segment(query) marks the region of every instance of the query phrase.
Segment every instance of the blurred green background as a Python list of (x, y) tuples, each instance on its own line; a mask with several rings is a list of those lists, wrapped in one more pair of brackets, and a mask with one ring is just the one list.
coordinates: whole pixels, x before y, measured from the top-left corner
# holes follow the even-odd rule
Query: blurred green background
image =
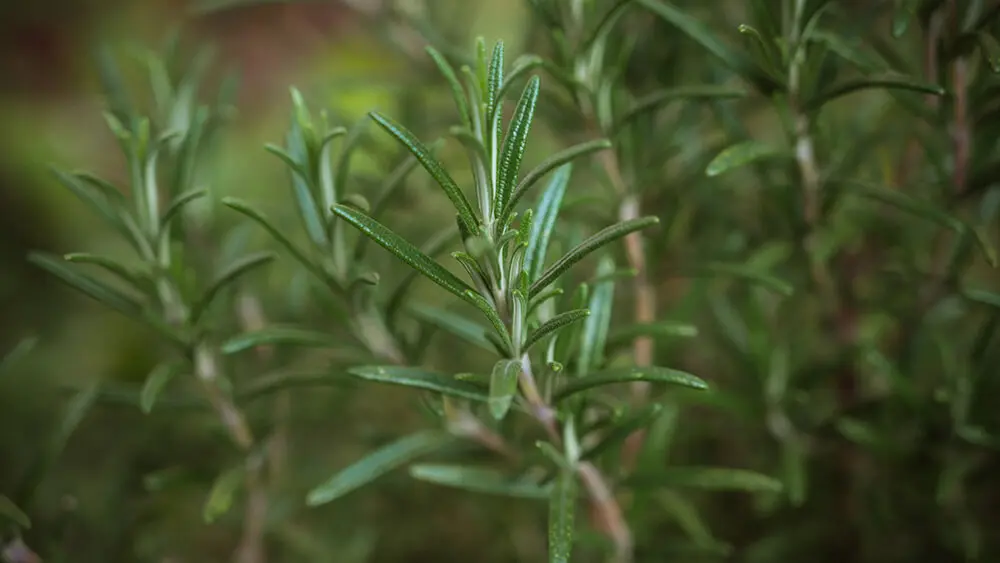
[[(388, 18), (381, 0), (282, 2), (38, 0), (0, 6), (0, 352), (37, 337), (36, 349), (0, 376), (0, 494), (20, 487), (59, 423), (69, 391), (99, 380), (107, 391), (43, 475), (25, 541), (50, 562), (208, 562), (229, 560), (241, 529), (238, 510), (207, 526), (201, 512), (214, 478), (237, 458), (210, 412), (166, 397), (149, 416), (113, 391), (138, 387), (160, 357), (154, 334), (66, 289), (23, 259), (29, 250), (124, 252), (119, 242), (49, 175), (46, 165), (85, 170), (124, 184), (123, 159), (102, 118), (94, 54), (104, 44), (125, 61), (139, 61), (179, 30), (189, 59), (203, 46), (216, 52), (212, 78), (234, 69), (240, 76), (236, 117), (220, 135), (207, 172), (214, 195), (238, 195), (290, 225), (294, 224), (287, 172), (262, 146), (282, 141), (290, 112), (289, 85), (299, 87), (312, 107), (329, 106), (344, 125), (376, 108), (426, 135), (438, 135), (455, 120), (452, 105), (422, 50), (426, 43), (466, 50), (476, 34), (504, 41), (513, 56), (528, 49), (525, 4), (514, 0), (400, 0)], [(643, 194), (647, 211), (664, 219), (665, 227), (650, 243), (653, 280), (671, 319), (712, 324), (700, 339), (658, 348), (663, 363), (688, 368), (724, 390), (712, 405), (682, 409), (670, 459), (692, 464), (748, 467), (775, 474), (785, 470), (786, 454), (770, 435), (763, 386), (745, 367), (756, 360), (762, 373), (772, 366), (763, 359), (741, 357), (727, 337), (740, 332), (747, 347), (783, 349), (786, 372), (799, 379), (787, 402), (796, 422), (815, 431), (820, 447), (807, 462), (809, 500), (804, 506), (775, 508), (746, 494), (692, 495), (710, 531), (679, 496), (658, 496), (636, 533), (643, 545), (671, 545), (672, 537), (719, 538), (737, 547), (729, 560), (754, 562), (845, 561), (843, 553), (864, 554), (863, 561), (957, 561), (955, 553), (995, 554), (1000, 543), (997, 444), (979, 450), (952, 437), (945, 403), (932, 398), (944, 379), (933, 343), (919, 342), (910, 376), (922, 401), (914, 412), (896, 403), (882, 372), (866, 381), (854, 413), (868, 425), (836, 426), (837, 377), (852, 360), (839, 356), (830, 327), (819, 325), (815, 299), (785, 305), (758, 293), (740, 293), (731, 300), (715, 299), (723, 290), (676, 276), (675, 264), (709, 255), (781, 262), (780, 201), (747, 174), (706, 181), (703, 166), (723, 145), (749, 130), (758, 139), (780, 139), (783, 132), (767, 100), (752, 99), (732, 110), (675, 108), (648, 127), (669, 127), (659, 160), (650, 165), (651, 188)], [(268, 547), (272, 562), (496, 562), (544, 560), (545, 513), (526, 501), (487, 498), (418, 483), (399, 471), (322, 509), (308, 509), (301, 503), (307, 490), (377, 445), (427, 424), (412, 394), (382, 387), (293, 390), (276, 408), (288, 428), (287, 470), (272, 505)], [(858, 95), (826, 112), (820, 122), (824, 162), (856, 162), (866, 180), (895, 183), (893, 163), (915, 127), (878, 92)], [(717, 80), (725, 71), (699, 47), (648, 15), (631, 22), (649, 38), (626, 79), (637, 90)], [(889, 340), (911, 312), (915, 283), (874, 276), (857, 282), (858, 293), (873, 303), (852, 326), (871, 342)], [(421, 241), (451, 219), (445, 201), (418, 170), (386, 221)], [(290, 260), (272, 265), (262, 299), (273, 321), (331, 323), (320, 310), (304, 309), (289, 298), (298, 276)], [(888, 1), (843, 0), (844, 27), (866, 40), (886, 41)], [(885, 218), (867, 210), (835, 227), (853, 250), (869, 240), (896, 242), (896, 223), (874, 234)], [(740, 0), (676, 1), (729, 35), (746, 13)], [(372, 134), (369, 148), (352, 163), (360, 186), (374, 184), (386, 175), (390, 140)], [(981, 317), (944, 311), (934, 318), (935, 337), (968, 343)], [(468, 370), (489, 362), (438, 338), (425, 361)], [(564, 145), (552, 123), (533, 129), (528, 165)], [(990, 401), (998, 387), (995, 376), (980, 387), (975, 404), (981, 425), (992, 432), (1000, 423)], [(840, 447), (844, 440), (870, 448), (846, 486)], [(702, 552), (668, 555), (665, 547), (640, 561), (716, 561), (727, 557)], [(926, 263), (928, 233), (906, 225), (914, 261)], [(911, 33), (897, 43), (911, 68), (919, 68), (920, 41)], [(585, 203), (573, 212), (608, 222), (610, 207)], [(978, 264), (971, 269), (980, 287), (995, 287), (997, 275)], [(975, 493), (955, 501), (942, 484), (964, 481)], [(131, 87), (146, 91), (141, 64), (127, 65)], [(593, 172), (578, 184), (583, 195), (601, 194)], [(414, 25), (409, 15), (438, 22), (433, 34)], [(842, 270), (867, 258), (861, 251), (835, 263)], [(429, 299), (447, 300), (425, 283), (416, 290)], [(295, 365), (320, 365), (322, 358), (305, 353)], [(398, 273), (391, 259), (378, 253), (375, 264)], [(237, 225), (238, 217), (218, 211), (219, 222)], [(219, 246), (243, 244), (239, 230)]]

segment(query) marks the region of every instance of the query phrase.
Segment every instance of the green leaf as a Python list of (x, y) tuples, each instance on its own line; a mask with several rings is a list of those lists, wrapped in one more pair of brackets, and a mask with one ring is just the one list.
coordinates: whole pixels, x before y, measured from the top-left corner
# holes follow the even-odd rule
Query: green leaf
[(699, 44), (709, 52), (723, 61), (728, 67), (756, 85), (762, 91), (769, 92), (778, 86), (775, 81), (760, 69), (746, 56), (730, 47), (723, 42), (699, 20), (672, 4), (661, 0), (635, 0), (652, 12), (677, 28)]
[(431, 153), (429, 149), (406, 128), (387, 117), (377, 112), (370, 112), (370, 117), (408, 149), (441, 187), (458, 212), (460, 220), (470, 232), (476, 232), (478, 225), (478, 221), (475, 216), (473, 209), (468, 199), (442, 165)]
[(846, 95), (865, 89), (896, 89), (941, 96), (946, 93), (945, 89), (938, 85), (922, 83), (906, 77), (893, 76), (877, 77), (856, 78), (831, 87), (825, 91), (818, 94), (812, 99), (806, 102), (803, 108), (804, 111), (813, 111), (817, 110), (829, 102)]
[(505, 353), (510, 353), (514, 348), (507, 328), (503, 321), (494, 307), (488, 300), (478, 293), (471, 289), (466, 291), (465, 299), (472, 303), (487, 317), (494, 329), (494, 332), (499, 339), (503, 346)]
[(221, 349), (224, 354), (233, 354), (261, 346), (278, 345), (286, 345), (306, 347), (332, 348), (341, 342), (335, 337), (328, 333), (286, 326), (272, 325), (261, 329), (245, 332), (229, 339), (221, 345)]
[(962, 292), (963, 296), (967, 299), (977, 303), (986, 305), (1000, 309), (1000, 294), (999, 294), (985, 290), (973, 289), (969, 289)]
[(66, 406), (55, 430), (42, 447), (39, 453), (25, 472), (26, 479), (21, 485), (15, 498), (22, 506), (27, 506), (41, 483), (65, 449), (66, 445), (95, 402), (99, 394), (99, 387), (95, 384), (91, 384), (75, 393)]
[(141, 292), (145, 289), (150, 286), (150, 279), (146, 275), (127, 266), (113, 259), (107, 257), (86, 253), (71, 253), (63, 256), (64, 260), (68, 262), (95, 265), (111, 273), (126, 283), (137, 291)]
[(467, 490), (472, 492), (520, 498), (535, 499), (548, 499), (551, 488), (524, 480), (513, 480), (503, 473), (494, 469), (456, 465), (436, 464), (418, 464), (410, 467), (410, 474), (413, 478), (439, 485)]
[(601, 18), (599, 22), (583, 41), (580, 44), (579, 53), (588, 53), (595, 46), (604, 40), (616, 24), (626, 12), (628, 8), (632, 5), (633, 0), (619, 0), (616, 4), (609, 9)]
[(316, 506), (328, 503), (347, 494), (393, 470), (441, 448), (451, 440), (449, 436), (436, 431), (425, 431), (407, 436), (385, 445), (334, 475), (329, 480), (313, 489), (308, 493), (306, 501), (309, 506)]
[(222, 199), (223, 204), (248, 217), (260, 225), (303, 266), (321, 280), (329, 281), (330, 277), (320, 266), (308, 257), (304, 251), (283, 234), (281, 230), (274, 226), (266, 216), (246, 203), (236, 198), (227, 197)]
[(147, 241), (126, 210), (116, 205), (100, 190), (96, 190), (86, 184), (77, 177), (52, 168), (51, 171), (63, 186), (73, 193), (80, 201), (87, 205), (106, 222), (114, 228), (139, 251), (142, 256), (152, 254)]
[(614, 131), (618, 132), (636, 120), (660, 109), (672, 101), (681, 100), (717, 100), (741, 98), (748, 96), (748, 92), (744, 89), (715, 85), (693, 85), (673, 88), (655, 92), (636, 101), (634, 105), (623, 115), (618, 119), (614, 126)]
[(590, 310), (586, 309), (576, 309), (561, 313), (556, 315), (540, 326), (530, 334), (523, 347), (523, 351), (528, 351), (533, 345), (549, 335), (557, 332), (562, 329), (579, 320), (584, 319), (590, 316)]
[(383, 383), (408, 387), (434, 392), (449, 396), (483, 402), (487, 402), (489, 398), (488, 389), (481, 385), (465, 380), (419, 368), (386, 365), (388, 366), (358, 366), (347, 369), (348, 373), (361, 379)]
[[(488, 69), (487, 87), (485, 91), (487, 104), (485, 116), (487, 120), (486, 126), (487, 130), (493, 132), (493, 126), (497, 127), (495, 134), (499, 135), (499, 115), (502, 110), (503, 100), (499, 98), (499, 93), (503, 83), (504, 55), (504, 45), (502, 41), (497, 41), (493, 49)], [(495, 142), (491, 142), (489, 148), (494, 151), (498, 148)]]
[(732, 169), (763, 160), (790, 156), (786, 150), (752, 140), (748, 140), (729, 147), (720, 152), (706, 167), (706, 176), (713, 177), (722, 174)]
[(502, 84), (497, 94), (498, 99), (504, 99), (516, 81), (525, 74), (537, 68), (544, 66), (545, 61), (536, 55), (524, 55), (515, 60), (512, 70), (505, 76)]
[(938, 224), (959, 233), (968, 228), (962, 221), (943, 211), (941, 207), (932, 202), (913, 197), (899, 190), (852, 182), (851, 193), (887, 204), (913, 215)]
[(1000, 73), (1000, 44), (994, 36), (984, 31), (981, 31), (976, 34), (981, 54), (984, 59), (990, 68), (994, 73)]
[(161, 217), (160, 222), (160, 228), (161, 236), (166, 236), (165, 234), (168, 230), (174, 219), (179, 216), (185, 207), (196, 200), (208, 195), (207, 190), (192, 190), (180, 194), (172, 200)]
[(448, 83), (450, 88), (464, 126), (470, 129), (472, 128), (472, 118), (466, 96), (453, 68), (447, 61), (442, 54), (432, 47), (428, 46), (424, 48)]
[(898, 38), (902, 36), (908, 28), (910, 23), (914, 16), (918, 5), (923, 0), (902, 0), (897, 2), (897, 7), (893, 14), (891, 33), (894, 38)]
[(297, 96), (297, 92), (293, 90), (296, 95), (292, 97), (296, 102), (295, 113), (286, 136), (286, 152), (269, 147), (267, 149), (284, 160), (288, 164), (292, 191), (300, 219), (310, 240), (320, 248), (325, 248), (329, 242), (327, 230), (324, 223), (322, 208), (316, 193), (318, 179), (319, 164), (316, 160), (317, 155), (315, 135), (307, 109), (301, 104), (302, 100)]
[(549, 243), (551, 238), (572, 170), (572, 164), (564, 164), (556, 171), (542, 195), (536, 209), (536, 214), (533, 220), (523, 261), (522, 270), (527, 273), (531, 281), (537, 280), (541, 275), (543, 270)]
[(124, 314), (133, 318), (144, 318), (143, 311), (143, 305), (135, 298), (103, 282), (89, 276), (77, 272), (66, 266), (64, 262), (40, 253), (30, 253), (27, 260), (54, 275), (67, 285), (83, 293), (89, 297)]
[(614, 347), (627, 344), (639, 337), (680, 337), (691, 338), (697, 336), (699, 332), (696, 326), (686, 323), (671, 321), (661, 321), (651, 323), (631, 324), (611, 330), (608, 337), (608, 347)]
[(516, 205), (539, 180), (553, 170), (557, 170), (556, 175), (550, 183), (550, 187), (560, 173), (558, 169), (566, 168), (565, 173), (567, 182), (572, 169), (570, 162), (575, 159), (601, 150), (605, 150), (612, 147), (612, 142), (604, 138), (579, 144), (552, 155), (526, 174), (518, 184), (513, 193), (503, 213), (507, 217), (514, 209)]
[(491, 352), (495, 351), (494, 347), (485, 335), (489, 329), (462, 316), (444, 309), (432, 307), (420, 304), (411, 304), (407, 308), (412, 315), (423, 321), (462, 339), (483, 349)]
[(333, 211), (368, 237), (414, 269), (453, 294), (474, 304), (468, 297), (467, 292), (472, 290), (469, 286), (406, 240), (380, 223), (359, 211), (343, 205), (335, 205)]
[[(284, 371), (270, 373), (254, 379), (238, 389), (237, 396), (241, 403), (248, 403), (271, 394), (293, 388), (300, 387), (350, 387), (356, 382), (338, 371), (321, 370), (317, 371)], [(353, 358), (348, 354), (338, 354), (337, 359), (356, 361), (362, 358)]]
[(760, 285), (785, 296), (791, 296), (794, 292), (793, 286), (785, 281), (766, 273), (745, 265), (725, 263), (710, 263), (691, 269), (692, 275), (722, 276), (734, 277)]
[(668, 467), (659, 469), (653, 474), (638, 474), (626, 481), (629, 485), (637, 488), (656, 487), (679, 488), (689, 488), (718, 491), (769, 492), (773, 493), (782, 492), (783, 486), (781, 482), (771, 477), (752, 471), (740, 469), (708, 467)]
[(220, 474), (213, 483), (207, 499), (203, 507), (203, 518), (206, 523), (212, 523), (225, 514), (231, 509), (237, 491), (243, 483), (245, 472), (244, 467), (240, 465)]
[(556, 280), (562, 273), (594, 251), (631, 233), (659, 223), (659, 218), (648, 216), (618, 223), (606, 228), (588, 238), (572, 249), (565, 255), (546, 269), (530, 287), (530, 297), (536, 295)]
[(503, 420), (510, 408), (518, 389), (518, 384), (522, 369), (520, 360), (512, 359), (505, 359), (497, 362), (494, 366), (491, 374), (488, 404), (489, 409), (493, 417), (497, 420)]
[(548, 531), (548, 550), (550, 563), (569, 563), (572, 551), (575, 528), (575, 517), (578, 486), (575, 473), (563, 469), (558, 476), (552, 489), (549, 504)]
[(584, 452), (581, 457), (582, 460), (590, 460), (598, 457), (612, 448), (625, 442), (634, 432), (650, 426), (663, 409), (662, 404), (652, 404), (644, 407), (620, 420), (604, 432), (599, 441)]
[[(517, 105), (500, 155), (498, 184), (496, 193), (495, 208), (499, 211), (507, 209), (521, 165), (539, 93), (540, 80), (537, 76), (533, 76), (525, 88)], [(507, 216), (501, 216), (497, 219), (502, 223), (506, 221)]]
[[(402, 307), (404, 298), (413, 282), (420, 274), (418, 270), (410, 269), (403, 276), (387, 301), (386, 309), (386, 318), (390, 320), (395, 318), (397, 313)], [(421, 252), (432, 258), (446, 250), (459, 236), (454, 227), (446, 227), (430, 237), (422, 246)]]
[(22, 339), (8, 352), (0, 358), (0, 375), (12, 366), (14, 366), (31, 352), (38, 344), (38, 337), (28, 337)]
[(681, 371), (667, 368), (651, 366), (652, 367), (639, 367), (617, 368), (605, 370), (581, 377), (572, 380), (557, 391), (552, 398), (554, 403), (561, 401), (577, 393), (601, 386), (640, 381), (646, 381), (652, 383), (664, 383), (704, 390), (709, 388), (707, 383), (694, 375)]
[(157, 364), (146, 378), (140, 394), (139, 404), (143, 413), (148, 414), (152, 411), (157, 399), (161, 392), (174, 377), (181, 373), (181, 367), (177, 363), (169, 362)]
[(0, 516), (5, 518), (19, 527), (25, 529), (30, 529), (31, 525), (31, 521), (27, 514), (20, 509), (13, 501), (4, 495), (0, 495)]
[[(610, 326), (614, 295), (614, 280), (609, 279), (592, 285), (593, 289), (590, 296), (588, 307), (591, 313), (584, 325), (580, 338), (577, 361), (577, 374), (586, 376), (592, 369), (599, 368), (603, 362), (608, 331)], [(605, 256), (600, 260), (597, 270), (597, 276), (605, 276), (615, 270), (615, 264), (611, 258)]]
[(249, 255), (236, 261), (225, 269), (211, 282), (201, 298), (192, 308), (191, 315), (191, 321), (195, 324), (223, 290), (234, 284), (247, 273), (276, 259), (276, 255), (269, 252), (261, 252)]

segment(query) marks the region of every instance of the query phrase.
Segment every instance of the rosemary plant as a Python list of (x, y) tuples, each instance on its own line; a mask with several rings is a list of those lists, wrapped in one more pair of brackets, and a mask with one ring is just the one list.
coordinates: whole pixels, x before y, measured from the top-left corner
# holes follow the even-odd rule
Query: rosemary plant
[[(31, 254), (30, 261), (99, 302), (146, 325), (159, 337), (158, 366), (133, 390), (106, 383), (78, 390), (11, 493), (0, 494), (0, 560), (28, 561), (51, 548), (37, 493), (57, 455), (91, 407), (107, 399), (178, 417), (210, 413), (229, 443), (223, 458), (206, 461), (202, 512), (214, 531), (237, 524), (226, 548), (240, 561), (396, 561), (411, 557), (570, 561), (836, 561), (989, 560), (1000, 551), (993, 529), (1000, 422), (990, 402), (998, 387), (1000, 308), (996, 270), (1000, 3), (975, 0), (833, 1), (829, 0), (529, 0), (520, 31), (527, 54), (516, 57), (471, 37), (449, 2), (357, 3), (431, 91), (409, 87), (400, 97), (420, 111), (372, 111), (346, 128), (336, 108), (317, 109), (306, 88), (293, 90), (285, 142), (265, 148), (284, 165), (296, 226), (255, 198), (219, 198), (205, 183), (218, 128), (231, 113), (225, 87), (209, 106), (197, 103), (205, 59), (181, 74), (177, 50), (147, 60), (153, 95), (149, 112), (130, 99), (110, 58), (102, 67), (110, 127), (127, 164), (127, 190), (91, 174), (56, 172), (60, 181), (104, 220), (135, 256)], [(348, 408), (348, 424), (314, 423), (309, 407), (335, 411), (325, 396), (292, 395), (291, 387), (333, 386), (340, 404), (389, 411), (377, 428)], [(413, 502), (449, 520), (443, 532), (408, 506), (399, 520), (359, 517), (358, 498)], [(266, 235), (297, 283), (259, 284), (253, 278), (276, 254), (243, 252), (246, 233)], [(462, 549), (451, 502), (467, 502), (488, 526)], [(414, 227), (414, 202), (447, 205), (448, 224)], [(403, 423), (394, 390), (413, 400), (424, 426)], [(0, 378), (19, 366), (29, 340), (0, 364)], [(356, 164), (363, 155), (380, 171), (371, 187)], [(414, 554), (406, 529), (427, 545)], [(486, 495), (523, 501), (493, 504)]]

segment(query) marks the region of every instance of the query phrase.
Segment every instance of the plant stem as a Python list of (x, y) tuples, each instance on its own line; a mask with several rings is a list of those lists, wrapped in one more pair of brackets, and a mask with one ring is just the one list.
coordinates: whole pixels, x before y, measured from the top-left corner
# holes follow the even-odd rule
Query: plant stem
[[(623, 515), (621, 508), (606, 479), (593, 463), (584, 461), (577, 464), (577, 472), (589, 495), (596, 527), (607, 535), (615, 545), (615, 563), (631, 563), (633, 556), (633, 542), (631, 530)], [(529, 356), (525, 353), (521, 359), (522, 367), (520, 385), (536, 419), (544, 428), (553, 444), (561, 445), (563, 441), (556, 422), (554, 409), (542, 397), (538, 391)]]
[[(264, 563), (266, 559), (263, 539), (267, 508), (267, 490), (261, 461), (254, 455), (249, 455), (257, 444), (244, 414), (220, 384), (222, 376), (217, 349), (203, 340), (194, 344), (191, 353), (195, 376), (201, 385), (205, 395), (233, 443), (248, 457), (245, 463), (245, 487), (247, 491), (247, 503), (246, 512), (249, 517), (244, 520), (241, 539), (234, 556), (235, 563)], [(166, 276), (159, 278), (157, 285), (160, 299), (166, 318), (176, 321), (187, 318), (187, 310), (176, 288)]]

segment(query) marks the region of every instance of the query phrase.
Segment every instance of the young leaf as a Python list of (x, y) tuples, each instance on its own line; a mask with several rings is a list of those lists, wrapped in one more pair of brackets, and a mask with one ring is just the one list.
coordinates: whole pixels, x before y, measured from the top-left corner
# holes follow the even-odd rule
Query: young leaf
[(370, 117), (408, 149), (441, 187), (457, 211), (460, 219), (467, 229), (473, 232), (477, 231), (478, 221), (475, 217), (473, 209), (468, 199), (438, 160), (433, 156), (428, 148), (407, 129), (387, 117), (375, 112), (370, 112)]
[(582, 460), (590, 460), (596, 458), (610, 449), (625, 442), (636, 431), (648, 427), (664, 409), (660, 403), (647, 406), (617, 422), (610, 428), (606, 430), (600, 440), (584, 452), (581, 457)]
[(748, 140), (729, 147), (720, 152), (706, 167), (706, 175), (710, 177), (717, 176), (735, 168), (763, 160), (789, 156), (786, 150), (752, 140)]
[(518, 389), (518, 384), (522, 369), (520, 360), (503, 359), (497, 362), (494, 366), (491, 374), (488, 404), (489, 409), (493, 417), (497, 420), (502, 420), (509, 410)]
[(497, 94), (498, 99), (504, 100), (506, 96), (515, 82), (525, 74), (537, 68), (544, 66), (545, 61), (536, 55), (524, 55), (515, 60), (512, 70), (504, 77), (503, 82)]
[(340, 343), (332, 334), (298, 328), (272, 325), (261, 329), (243, 333), (233, 337), (223, 343), (220, 348), (224, 354), (233, 354), (261, 346), (276, 345), (286, 345), (308, 347), (331, 348)]
[(592, 48), (604, 40), (616, 24), (621, 18), (632, 4), (634, 0), (619, 0), (616, 4), (609, 9), (602, 17), (591, 33), (580, 43), (580, 53), (588, 53)]
[(420, 304), (413, 304), (408, 307), (408, 311), (414, 316), (423, 321), (490, 352), (494, 352), (494, 347), (486, 337), (487, 328), (462, 316), (440, 308), (431, 307)]
[(618, 223), (602, 230), (588, 238), (572, 249), (565, 255), (546, 269), (530, 287), (530, 296), (534, 296), (551, 284), (566, 270), (594, 251), (631, 233), (659, 223), (659, 218), (648, 216)]
[(204, 313), (223, 290), (237, 282), (239, 278), (250, 271), (276, 259), (276, 255), (269, 252), (260, 252), (245, 257), (228, 266), (208, 287), (199, 301), (192, 307), (191, 316), (192, 323), (197, 323)]
[[(498, 41), (494, 47), (488, 69), (487, 87), (485, 91), (487, 107), (485, 116), (488, 121), (487, 126), (487, 130), (491, 131), (495, 124), (499, 128), (499, 113), (502, 107), (503, 101), (498, 95), (503, 84), (504, 52), (504, 45), (502, 41)], [(489, 148), (493, 150), (498, 149), (495, 142), (491, 142)], [(495, 132), (499, 136), (499, 129)]]
[(22, 339), (9, 351), (4, 355), (0, 357), (0, 374), (12, 366), (16, 365), (20, 361), (36, 347), (38, 343), (38, 337), (28, 337)]
[(23, 529), (30, 529), (31, 525), (30, 518), (10, 499), (6, 496), (0, 494), (0, 516), (8, 520)]
[[(356, 382), (337, 371), (319, 370), (317, 371), (277, 371), (254, 379), (238, 389), (236, 395), (241, 403), (248, 403), (277, 392), (298, 387), (341, 387), (350, 388)], [(340, 354), (338, 349), (338, 361), (342, 356), (345, 361), (364, 361), (360, 354), (356, 358), (351, 356), (349, 351)]]
[(126, 220), (129, 216), (125, 210), (118, 207), (101, 192), (85, 184), (77, 177), (52, 168), (52, 172), (63, 186), (73, 193), (79, 200), (87, 205), (135, 246), (141, 254), (144, 250), (149, 251), (148, 242), (137, 226), (133, 229), (128, 228)]
[[(600, 367), (604, 356), (608, 330), (610, 326), (614, 295), (614, 280), (607, 280), (593, 285), (593, 290), (590, 296), (588, 307), (592, 314), (588, 317), (581, 333), (577, 361), (577, 374), (586, 376), (592, 369)], [(605, 256), (600, 261), (597, 271), (598, 276), (606, 275), (616, 268), (613, 260)]]
[(612, 144), (607, 138), (581, 143), (552, 155), (526, 174), (518, 184), (513, 193), (504, 211), (504, 216), (508, 216), (514, 209), (516, 205), (537, 182), (548, 173), (562, 167), (569, 167), (566, 171), (566, 180), (568, 180), (571, 161), (582, 156), (610, 148)]
[(717, 85), (696, 85), (671, 88), (651, 94), (636, 101), (634, 105), (623, 115), (618, 119), (614, 126), (614, 131), (618, 132), (640, 118), (660, 109), (670, 102), (677, 100), (692, 100), (696, 99), (721, 100), (747, 97), (748, 92), (743, 89)]
[(660, 469), (655, 473), (635, 475), (627, 481), (630, 486), (641, 488), (651, 487), (690, 488), (719, 491), (772, 492), (770, 493), (782, 492), (783, 486), (781, 482), (771, 477), (755, 472), (741, 469), (706, 467), (669, 467)]
[(549, 504), (548, 531), (549, 563), (569, 563), (572, 550), (575, 528), (575, 518), (576, 504), (578, 492), (576, 472), (561, 470), (552, 489)]
[[(523, 92), (517, 106), (501, 151), (498, 184), (496, 193), (495, 208), (500, 211), (507, 209), (521, 165), (534, 112), (539, 92), (540, 79), (535, 75), (529, 81)], [(501, 216), (497, 219), (502, 222), (506, 220), (506, 216)]]
[(693, 275), (728, 276), (739, 278), (768, 288), (784, 296), (791, 296), (794, 292), (793, 286), (783, 280), (745, 265), (724, 263), (711, 263), (692, 270)]
[(29, 261), (54, 275), (64, 283), (83, 293), (89, 297), (126, 315), (135, 318), (143, 318), (143, 306), (138, 300), (105, 283), (84, 274), (79, 273), (68, 267), (61, 261), (39, 253), (31, 253), (28, 257)]
[(455, 73), (453, 68), (447, 61), (437, 50), (429, 46), (424, 48), (448, 83), (450, 88), (464, 126), (472, 130), (472, 119), (467, 99), (463, 89)]
[(213, 523), (231, 509), (237, 491), (243, 482), (245, 474), (244, 466), (240, 465), (226, 471), (218, 476), (213, 484), (208, 497), (203, 507), (203, 518), (206, 523)]
[(686, 372), (667, 368), (651, 366), (652, 367), (634, 367), (609, 369), (574, 379), (557, 391), (553, 397), (553, 402), (559, 402), (573, 395), (596, 387), (621, 383), (640, 381), (646, 381), (652, 383), (665, 383), (703, 390), (708, 389), (708, 384), (700, 378)]
[(92, 384), (87, 387), (78, 391), (67, 404), (55, 431), (49, 438), (24, 474), (27, 478), (20, 486), (15, 499), (21, 504), (26, 506), (33, 497), (39, 485), (65, 448), (67, 443), (95, 402), (99, 394), (99, 388), (96, 384)]
[(319, 279), (325, 281), (330, 279), (329, 275), (316, 263), (307, 256), (299, 247), (283, 234), (281, 230), (274, 226), (267, 217), (246, 203), (235, 198), (227, 197), (222, 199), (223, 204), (248, 217), (260, 225), (280, 244), (293, 255), (296, 260)]
[(192, 190), (183, 193), (174, 198), (168, 206), (161, 217), (159, 229), (162, 237), (169, 228), (175, 218), (180, 215), (184, 208), (189, 204), (200, 198), (205, 197), (209, 193), (205, 190)]
[(492, 304), (480, 294), (471, 289), (466, 291), (465, 298), (472, 303), (487, 317), (494, 329), (494, 334), (499, 338), (505, 353), (510, 353), (514, 349), (510, 335), (505, 324)]
[(980, 31), (976, 34), (982, 57), (984, 58), (993, 73), (1000, 73), (1000, 44), (994, 36), (984, 31)]
[(418, 464), (410, 467), (410, 474), (413, 478), (439, 485), (467, 490), (472, 492), (528, 499), (548, 499), (550, 492), (550, 487), (526, 481), (513, 480), (500, 471), (487, 468), (439, 464)]
[(860, 90), (881, 88), (886, 89), (896, 89), (941, 96), (946, 93), (945, 89), (938, 85), (918, 82), (910, 78), (894, 76), (868, 77), (850, 80), (838, 85), (833, 86), (818, 94), (812, 99), (806, 102), (803, 108), (804, 112), (817, 110), (829, 102), (841, 97)]
[(309, 506), (317, 506), (331, 502), (399, 467), (441, 448), (450, 441), (450, 436), (434, 431), (425, 431), (399, 439), (380, 448), (331, 477), (328, 481), (314, 488), (308, 493), (306, 501)]
[(635, 0), (649, 10), (677, 28), (699, 44), (709, 52), (720, 59), (728, 66), (754, 84), (765, 93), (772, 91), (778, 86), (775, 81), (760, 69), (746, 56), (739, 52), (734, 50), (724, 43), (700, 21), (672, 4), (661, 0)]
[(698, 335), (698, 330), (696, 326), (690, 324), (671, 321), (661, 321), (659, 322), (627, 325), (610, 331), (607, 344), (608, 348), (627, 344), (636, 338), (645, 336), (658, 337), (685, 337), (690, 338)]
[(572, 164), (565, 164), (556, 171), (544, 193), (541, 197), (536, 210), (537, 214), (533, 220), (522, 266), (523, 271), (528, 274), (529, 280), (533, 281), (539, 278), (542, 273), (549, 243), (564, 196), (572, 170)]
[(406, 240), (380, 223), (359, 211), (343, 205), (336, 205), (333, 209), (334, 213), (344, 219), (372, 240), (393, 254), (398, 258), (428, 278), (455, 295), (473, 303), (467, 296), (467, 292), (472, 290), (469, 286)]
[(102, 256), (86, 253), (70, 253), (63, 256), (65, 261), (75, 263), (89, 264), (97, 266), (113, 274), (128, 284), (134, 289), (141, 292), (145, 288), (149, 286), (149, 279), (141, 273), (136, 271), (113, 259)]
[(590, 311), (587, 309), (575, 309), (556, 315), (540, 326), (529, 335), (522, 349), (524, 351), (528, 351), (533, 345), (549, 335), (555, 333), (569, 325), (579, 320), (584, 319), (590, 316)]
[(933, 222), (957, 232), (961, 232), (964, 227), (964, 222), (950, 215), (931, 202), (914, 197), (895, 189), (885, 188), (857, 183), (853, 183), (854, 185), (850, 192), (860, 196), (879, 201), (921, 218)]
[(476, 401), (487, 402), (489, 398), (488, 391), (484, 386), (465, 380), (458, 379), (454, 377), (418, 368), (395, 366), (356, 366), (347, 370), (350, 375), (366, 380), (414, 388), (439, 393), (444, 395)]
[(148, 414), (152, 411), (156, 401), (161, 392), (172, 379), (182, 371), (177, 363), (165, 362), (157, 365), (149, 374), (146, 378), (140, 394), (139, 404), (143, 413)]

